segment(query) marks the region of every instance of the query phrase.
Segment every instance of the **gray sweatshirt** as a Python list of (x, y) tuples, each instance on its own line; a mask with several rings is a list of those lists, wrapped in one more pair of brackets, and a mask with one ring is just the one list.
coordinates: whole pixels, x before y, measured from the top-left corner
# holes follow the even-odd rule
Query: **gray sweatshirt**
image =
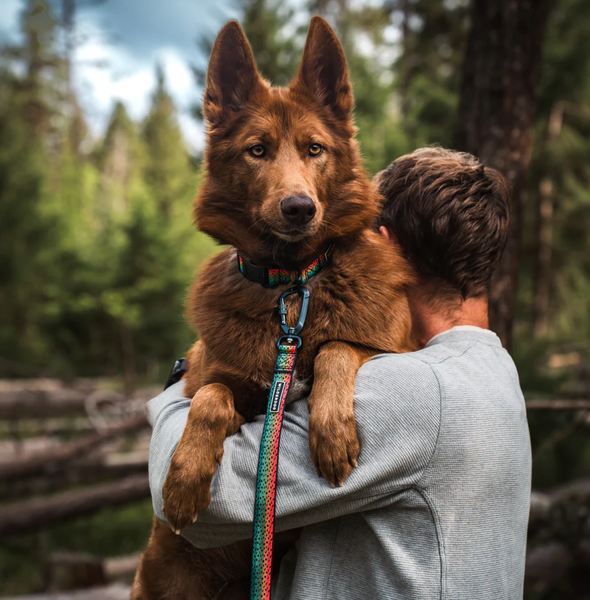
[[(522, 598), (527, 524), (530, 499), (531, 453), (525, 406), (515, 365), (495, 334), (475, 327), (456, 327), (433, 338), (423, 350), (409, 354), (376, 356), (361, 368), (356, 379), (355, 412), (361, 448), (358, 466), (341, 488), (333, 489), (314, 471), (308, 448), (308, 413), (305, 401), (292, 402), (286, 409), (280, 449), (276, 530), (304, 527), (299, 541), (285, 557), (273, 582), (273, 600), (398, 600), (518, 600)], [(212, 482), (212, 502), (196, 523), (181, 533), (198, 548), (221, 546), (251, 536), (257, 461), (264, 416), (259, 417), (226, 440), (223, 461)], [(156, 516), (163, 520), (161, 492), (172, 455), (186, 423), (190, 400), (182, 398), (182, 381), (151, 401), (147, 409), (153, 432), (150, 454), (150, 482)]]

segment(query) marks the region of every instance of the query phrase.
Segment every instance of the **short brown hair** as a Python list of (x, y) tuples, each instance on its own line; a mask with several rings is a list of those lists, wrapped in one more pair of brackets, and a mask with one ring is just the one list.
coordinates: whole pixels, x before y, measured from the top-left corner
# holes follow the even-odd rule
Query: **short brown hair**
[(435, 147), (418, 149), (413, 153), (401, 157), (376, 176), (376, 181), (384, 198), (379, 225), (384, 225), (397, 237), (403, 253), (414, 267), (421, 280), (442, 283), (461, 295), (463, 299), (487, 295), (492, 274), (506, 244), (509, 221), (509, 194), (507, 182), (500, 173), (483, 165), (472, 155)]

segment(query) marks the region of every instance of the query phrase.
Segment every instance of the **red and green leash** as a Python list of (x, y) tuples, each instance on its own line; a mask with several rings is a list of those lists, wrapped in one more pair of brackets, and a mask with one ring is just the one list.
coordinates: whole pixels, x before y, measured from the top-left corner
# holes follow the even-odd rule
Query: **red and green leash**
[[(294, 287), (282, 293), (279, 299), (279, 314), (283, 333), (277, 341), (278, 354), (275, 366), (274, 376), (270, 391), (259, 456), (254, 513), (253, 551), (250, 600), (269, 600), (271, 595), (271, 584), (274, 538), (274, 528), (280, 439), (282, 427), (284, 408), (294, 373), (297, 354), (302, 342), (299, 336), (305, 323), (309, 303), (310, 293), (304, 284), (327, 263), (331, 247), (299, 274)], [(238, 255), (240, 271), (249, 279), (270, 287), (293, 281), (293, 274), (287, 271), (264, 269), (248, 263)], [(287, 323), (286, 297), (294, 294), (301, 295), (301, 306), (297, 324), (292, 328)]]

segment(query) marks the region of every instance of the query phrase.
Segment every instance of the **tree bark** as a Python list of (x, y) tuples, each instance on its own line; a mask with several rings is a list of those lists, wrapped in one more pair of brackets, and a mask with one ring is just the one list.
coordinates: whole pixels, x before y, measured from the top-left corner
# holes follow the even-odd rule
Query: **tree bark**
[(552, 225), (554, 208), (553, 203), (553, 183), (549, 177), (544, 177), (539, 184), (538, 233), (538, 243), (535, 290), (535, 314), (534, 329), (536, 338), (543, 338), (549, 333), (549, 316), (550, 294), (553, 227)]
[[(551, 285), (551, 270), (553, 243), (553, 233), (554, 191), (552, 178), (548, 174), (539, 182), (538, 231), (538, 237), (537, 260), (535, 278), (535, 315), (534, 328), (536, 337), (541, 338), (546, 336), (549, 331), (549, 316)], [(547, 150), (551, 149), (561, 132), (565, 107), (565, 102), (558, 102), (553, 105), (549, 118), (545, 145)]]
[(549, 0), (472, 0), (472, 22), (464, 66), (458, 118), (455, 134), (455, 148), (477, 155), (484, 164), (497, 169), (504, 174), (512, 185), (512, 206), (509, 236), (506, 248), (493, 279), (490, 294), (490, 325), (498, 334), (507, 348), (511, 346), (517, 284), (522, 222), (522, 211), (525, 198), (532, 143), (532, 127), (536, 106), (536, 94), (541, 64), (543, 40)]

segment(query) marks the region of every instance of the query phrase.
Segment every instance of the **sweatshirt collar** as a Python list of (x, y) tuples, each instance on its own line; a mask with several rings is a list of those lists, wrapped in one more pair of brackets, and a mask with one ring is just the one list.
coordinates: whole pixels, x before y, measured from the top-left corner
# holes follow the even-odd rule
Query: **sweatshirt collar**
[(502, 345), (498, 336), (491, 330), (469, 325), (458, 325), (438, 334), (429, 340), (425, 347), (429, 347), (436, 344), (447, 343), (455, 341), (469, 341), (467, 340), (478, 341), (490, 345), (501, 347)]

